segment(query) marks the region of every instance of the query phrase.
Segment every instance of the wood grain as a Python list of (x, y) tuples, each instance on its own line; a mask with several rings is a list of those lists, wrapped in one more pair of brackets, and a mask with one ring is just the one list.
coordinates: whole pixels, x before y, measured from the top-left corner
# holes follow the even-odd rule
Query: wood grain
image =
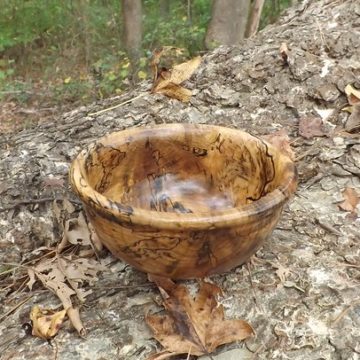
[(136, 128), (110, 134), (80, 153), (71, 166), (70, 177), (73, 188), (83, 202), (89, 218), (102, 242), (115, 255), (142, 271), (172, 278), (195, 278), (226, 271), (244, 262), (255, 252), (277, 224), (284, 204), (296, 189), (296, 169), (291, 160), (264, 141), (238, 130), (206, 125), (171, 124), (145, 128)]

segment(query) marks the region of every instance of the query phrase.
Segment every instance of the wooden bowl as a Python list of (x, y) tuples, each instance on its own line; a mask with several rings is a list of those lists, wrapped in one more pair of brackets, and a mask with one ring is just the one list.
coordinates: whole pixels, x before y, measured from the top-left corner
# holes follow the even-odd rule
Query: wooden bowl
[(175, 279), (196, 278), (226, 271), (247, 261), (271, 233), (278, 221), (284, 204), (296, 189), (296, 168), (291, 160), (265, 141), (238, 130), (208, 125), (172, 124), (143, 128), (134, 128), (113, 133), (104, 137), (78, 155), (72, 164), (70, 176), (72, 187), (82, 201), (89, 219), (103, 244), (116, 256), (142, 271)]

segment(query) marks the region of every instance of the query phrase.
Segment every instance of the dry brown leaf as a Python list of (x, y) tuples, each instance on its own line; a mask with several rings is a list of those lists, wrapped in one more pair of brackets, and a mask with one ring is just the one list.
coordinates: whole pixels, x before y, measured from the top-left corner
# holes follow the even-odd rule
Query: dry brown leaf
[(295, 159), (295, 155), (290, 145), (290, 138), (284, 128), (280, 130), (270, 134), (261, 136), (261, 138), (268, 142), (285, 154), (292, 160), (294, 161)]
[(185, 88), (178, 85), (173, 84), (169, 83), (166, 87), (161, 89), (155, 92), (163, 94), (171, 98), (173, 98), (183, 102), (187, 102), (190, 100), (192, 93), (191, 91)]
[(58, 332), (63, 322), (64, 318), (66, 314), (66, 310), (58, 311), (57, 312), (49, 309), (42, 309), (36, 304), (32, 309), (30, 314), (30, 318), (32, 322), (32, 335), (40, 338), (49, 340), (55, 336)]
[[(58, 254), (55, 258), (49, 259), (43, 259), (41, 262), (31, 269), (46, 288), (55, 293), (62, 303), (65, 310), (68, 311), (70, 308), (69, 316), (71, 321), (81, 336), (84, 336), (85, 332), (84, 328), (81, 323), (79, 315), (77, 314), (78, 310), (73, 308), (71, 296), (76, 295), (81, 302), (84, 302), (87, 295), (91, 293), (90, 289), (87, 290), (80, 286), (85, 282), (92, 285), (97, 279), (97, 273), (105, 268), (104, 266), (92, 259), (73, 258), (69, 256), (65, 257)], [(32, 287), (31, 277), (28, 285)]]
[(242, 320), (225, 320), (223, 307), (217, 303), (216, 296), (221, 293), (221, 289), (215, 285), (203, 281), (195, 298), (191, 297), (186, 287), (182, 285), (176, 285), (171, 280), (153, 276), (151, 280), (155, 281), (159, 288), (163, 290), (164, 305), (169, 315), (162, 316), (156, 315), (149, 315), (145, 318), (148, 324), (154, 332), (154, 336), (165, 348), (160, 357), (154, 356), (150, 359), (163, 359), (177, 354), (188, 353), (195, 355), (209, 354), (219, 346), (223, 344), (247, 338), (253, 334), (253, 330), (249, 324)]
[(77, 331), (79, 335), (83, 337), (86, 336), (86, 330), (83, 325), (81, 320), (80, 317), (79, 309), (71, 307), (67, 309), (67, 314), (70, 321), (73, 326)]
[(349, 132), (360, 129), (360, 90), (355, 89), (354, 87), (349, 84), (345, 88), (345, 92), (347, 96), (348, 102), (350, 106), (345, 107), (341, 110), (349, 112), (351, 114), (348, 119), (345, 125), (345, 130)]
[(169, 97), (177, 99), (183, 102), (187, 102), (190, 98), (192, 93), (191, 91), (180, 86), (180, 84), (189, 79), (201, 62), (201, 57), (199, 56), (192, 59), (186, 62), (173, 66), (173, 68), (169, 70), (165, 68), (159, 69), (160, 59), (164, 52), (164, 50), (162, 50), (154, 53), (153, 58), (151, 65), (153, 69), (153, 82), (152, 93), (161, 93)]
[(347, 211), (354, 213), (356, 212), (356, 208), (360, 201), (360, 197), (354, 188), (346, 187), (342, 193), (343, 197), (344, 197), (344, 201), (338, 205), (342, 210)]
[(164, 75), (158, 79), (159, 80), (155, 83), (152, 91), (157, 92), (171, 84), (179, 85), (190, 78), (201, 62), (201, 58), (202, 57), (198, 56), (186, 62), (174, 66), (173, 69), (169, 70), (169, 74)]
[(26, 284), (26, 287), (27, 285), (30, 291), (31, 291), (33, 286), (36, 281), (35, 273), (33, 269), (32, 268), (28, 268), (27, 271), (29, 276), (29, 280)]
[(83, 213), (81, 211), (77, 219), (71, 219), (66, 222), (64, 232), (64, 234), (70, 244), (77, 245), (87, 246), (91, 245), (90, 232), (86, 221)]
[(50, 177), (46, 177), (43, 181), (42, 183), (44, 187), (64, 187), (65, 181), (63, 178)]
[(319, 137), (327, 134), (323, 131), (323, 124), (321, 118), (311, 117), (307, 117), (305, 118), (301, 118), (299, 122), (299, 134), (305, 138), (308, 139), (315, 137)]
[(360, 102), (360, 90), (355, 89), (352, 85), (348, 84), (345, 88), (345, 93), (347, 96), (348, 101), (350, 105), (354, 105)]
[(351, 132), (360, 129), (360, 103), (354, 104), (356, 105), (351, 106), (351, 113), (345, 125), (345, 129), (346, 131)]
[(281, 43), (280, 47), (279, 51), (280, 49), (280, 54), (284, 62), (287, 63), (289, 54), (289, 50), (287, 45), (288, 44), (284, 42), (282, 43)]
[(44, 286), (56, 294), (61, 301), (65, 310), (72, 306), (71, 296), (76, 294), (74, 290), (70, 286), (66, 284), (66, 279), (64, 274), (59, 268), (57, 262), (52, 259), (46, 259), (39, 264), (33, 269), (35, 273), (37, 278), (41, 281)]
[(36, 276), (43, 284), (47, 288), (56, 294), (61, 301), (65, 309), (72, 307), (71, 295), (76, 295), (81, 302), (85, 301), (86, 296), (90, 294), (92, 290), (86, 290), (80, 286), (85, 282), (92, 285), (98, 279), (96, 275), (100, 271), (105, 270), (105, 267), (96, 261), (91, 259), (79, 259), (68, 257), (63, 257), (59, 255), (54, 259), (45, 259), (33, 268)]

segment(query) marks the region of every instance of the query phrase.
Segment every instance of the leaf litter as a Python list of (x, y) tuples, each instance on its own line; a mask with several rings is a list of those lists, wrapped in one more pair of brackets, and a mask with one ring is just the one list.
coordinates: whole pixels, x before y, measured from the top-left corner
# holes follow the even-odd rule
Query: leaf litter
[[(63, 203), (63, 208), (54, 202), (54, 212), (59, 223), (64, 222), (63, 235), (62, 239), (55, 250), (53, 248), (47, 255), (53, 254), (53, 257), (46, 256), (42, 256), (36, 264), (27, 268), (29, 280), (26, 284), (31, 291), (36, 282), (40, 282), (43, 286), (55, 294), (61, 302), (63, 310), (56, 312), (50, 309), (40, 309), (39, 305), (35, 305), (31, 311), (30, 317), (32, 321), (33, 329), (33, 335), (45, 339), (49, 339), (56, 335), (63, 320), (67, 316), (73, 326), (81, 336), (86, 336), (86, 331), (81, 321), (78, 303), (82, 304), (86, 301), (86, 297), (93, 292), (88, 288), (98, 280), (97, 274), (107, 269), (101, 263), (92, 258), (79, 256), (87, 249), (92, 250), (88, 255), (92, 256), (96, 253), (91, 249), (95, 248), (92, 241), (96, 237), (93, 228), (88, 225), (84, 215), (81, 211), (76, 218), (64, 220), (62, 213), (64, 209), (67, 214), (72, 213), (75, 209), (67, 203)], [(69, 254), (69, 245), (72, 252)], [(63, 252), (66, 248), (67, 252)]]
[(223, 306), (217, 302), (216, 297), (222, 294), (221, 289), (216, 285), (203, 281), (200, 284), (198, 292), (194, 299), (190, 294), (186, 286), (176, 284), (169, 279), (155, 276), (149, 276), (150, 280), (155, 282), (158, 287), (163, 298), (163, 304), (168, 314), (162, 315), (147, 315), (145, 320), (154, 333), (154, 338), (160, 342), (165, 349), (159, 353), (154, 354), (147, 360), (155, 360), (166, 359), (175, 355), (181, 354), (196, 355), (198, 356), (212, 353), (218, 346), (235, 341), (243, 340), (253, 335), (254, 332), (252, 328), (246, 321), (237, 319), (225, 320), (224, 311)]

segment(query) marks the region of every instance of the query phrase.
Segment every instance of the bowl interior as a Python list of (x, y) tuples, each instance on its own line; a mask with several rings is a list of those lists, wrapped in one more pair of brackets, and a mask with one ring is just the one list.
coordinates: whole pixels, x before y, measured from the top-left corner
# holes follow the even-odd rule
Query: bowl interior
[(85, 176), (90, 186), (110, 200), (134, 207), (161, 212), (194, 213), (206, 213), (238, 207), (255, 201), (281, 185), (285, 168), (284, 157), (268, 144), (257, 138), (240, 131), (207, 126), (162, 127), (161, 128), (141, 129), (134, 131), (114, 133), (103, 139), (85, 155)]

